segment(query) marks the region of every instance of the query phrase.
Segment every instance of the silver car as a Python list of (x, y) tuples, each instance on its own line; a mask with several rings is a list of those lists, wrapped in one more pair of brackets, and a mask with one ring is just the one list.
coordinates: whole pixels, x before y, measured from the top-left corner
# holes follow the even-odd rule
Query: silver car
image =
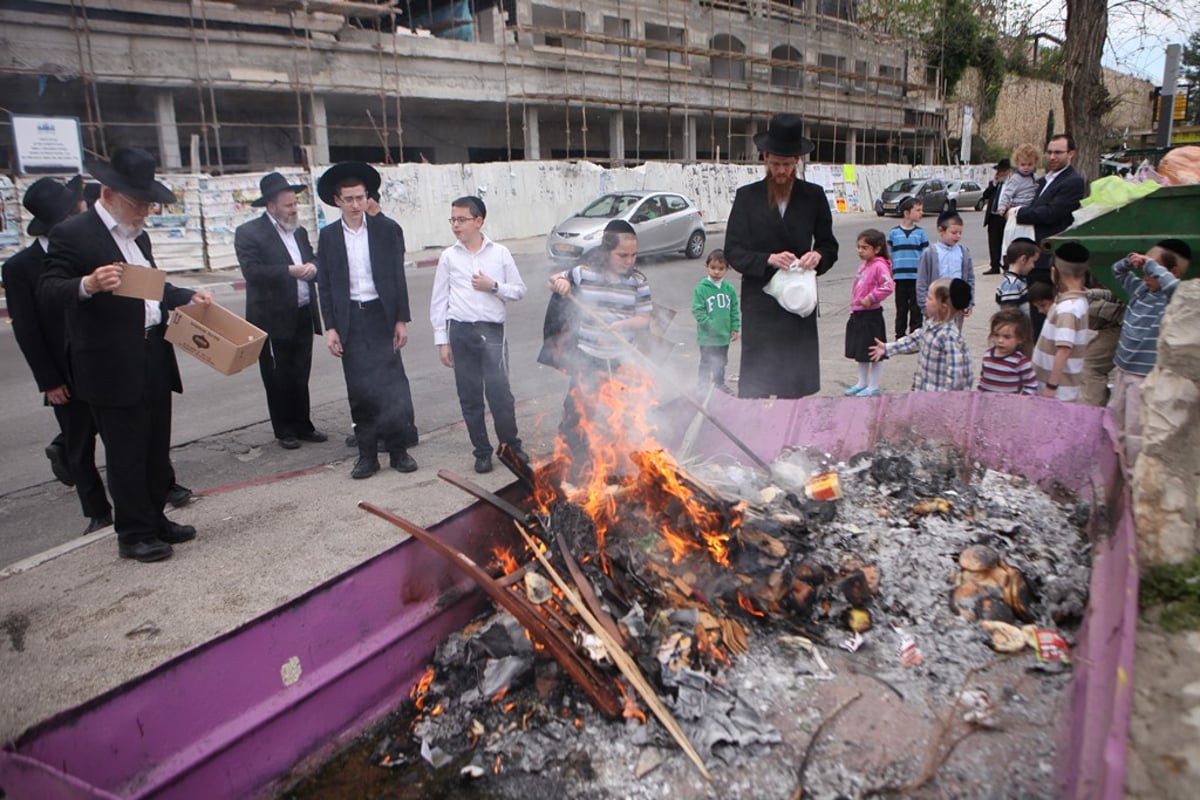
[(948, 183), (947, 190), (949, 203), (948, 208), (952, 210), (971, 208), (978, 211), (983, 209), (984, 203), (982, 197), (984, 189), (978, 182), (971, 180), (955, 180)]
[(700, 258), (704, 253), (706, 236), (701, 213), (690, 200), (678, 193), (659, 191), (626, 191), (605, 194), (553, 228), (546, 239), (547, 252), (550, 257), (578, 262), (598, 246), (605, 226), (614, 219), (628, 220), (638, 234), (638, 256), (679, 252), (690, 258)]

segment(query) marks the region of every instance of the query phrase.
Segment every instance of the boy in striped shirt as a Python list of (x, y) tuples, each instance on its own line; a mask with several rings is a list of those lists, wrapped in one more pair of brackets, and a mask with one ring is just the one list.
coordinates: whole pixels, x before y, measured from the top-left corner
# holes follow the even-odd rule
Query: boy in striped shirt
[[(1184, 241), (1169, 238), (1158, 243), (1144, 255), (1133, 253), (1112, 266), (1113, 276), (1130, 295), (1123, 317), (1116, 355), (1112, 395), (1108, 405), (1123, 441), (1127, 469), (1131, 472), (1142, 445), (1142, 430), (1140, 412), (1142, 383), (1155, 365), (1160, 325), (1168, 303), (1190, 265), (1191, 249)], [(1134, 270), (1141, 270), (1141, 278)]]
[(1058, 293), (1043, 326), (1032, 359), (1043, 396), (1069, 402), (1076, 401), (1080, 392), (1080, 381), (1088, 336), (1088, 301), (1085, 289), (1090, 254), (1084, 246), (1074, 242), (1066, 242), (1055, 251), (1052, 272)]
[(990, 347), (983, 356), (979, 390), (986, 392), (1031, 395), (1037, 394), (1038, 383), (1033, 366), (1026, 354), (1032, 337), (1032, 327), (1029, 317), (1017, 306), (1007, 306), (993, 315), (990, 324)]
[(888, 251), (892, 266), (892, 276), (895, 286), (896, 315), (895, 320), (895, 338), (900, 339), (907, 333), (913, 332), (923, 324), (923, 316), (916, 290), (919, 258), (930, 243), (926, 233), (917, 224), (924, 214), (922, 201), (907, 197), (899, 206), (901, 222), (892, 228), (887, 237)]

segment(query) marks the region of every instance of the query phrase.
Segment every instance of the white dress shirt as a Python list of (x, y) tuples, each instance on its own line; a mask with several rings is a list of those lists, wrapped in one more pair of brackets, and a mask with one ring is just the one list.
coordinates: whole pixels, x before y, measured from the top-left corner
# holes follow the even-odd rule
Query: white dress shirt
[(360, 302), (367, 302), (377, 299), (379, 295), (374, 283), (371, 268), (368, 234), (368, 227), (365, 220), (357, 232), (341, 222), (342, 226), (347, 254), (350, 300)]
[[(503, 323), (506, 318), (505, 303), (518, 301), (523, 298), (527, 290), (511, 254), (507, 247), (496, 243), (484, 236), (479, 250), (473, 253), (460, 241), (442, 251), (436, 270), (430, 305), (430, 317), (434, 332), (434, 345), (448, 344), (448, 325), (450, 321)], [(472, 277), (477, 273), (481, 273), (497, 281), (497, 292), (475, 290), (472, 286)]]
[[(117, 221), (105, 207), (102, 202), (96, 202), (94, 207), (121, 252), (126, 263), (148, 267), (152, 266), (136, 243), (135, 238), (128, 237), (123, 234)], [(162, 312), (160, 302), (156, 301), (144, 300), (144, 327), (148, 329), (156, 326), (162, 322)], [(81, 280), (80, 289), (80, 295), (81, 299), (88, 296)]]
[(1047, 189), (1050, 185), (1066, 168), (1065, 166), (1064, 168), (1055, 172), (1048, 172), (1044, 177), (1044, 181), (1042, 189), (1039, 191), (1039, 195)]
[[(300, 265), (304, 263), (294, 232), (287, 232), (280, 223), (268, 211), (267, 215), (274, 225), (276, 232), (280, 237), (292, 260), (292, 264)], [(310, 287), (307, 281), (296, 279), (297, 285), (298, 307), (308, 306), (310, 302)]]

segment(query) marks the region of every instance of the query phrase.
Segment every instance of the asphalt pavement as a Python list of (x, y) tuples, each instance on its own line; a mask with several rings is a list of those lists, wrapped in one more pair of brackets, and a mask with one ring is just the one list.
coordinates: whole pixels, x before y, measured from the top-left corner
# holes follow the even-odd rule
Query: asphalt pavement
[[(0, 465), (0, 675), (0, 742), (33, 723), (97, 695), (194, 646), (246, 622), (397, 542), (397, 531), (355, 507), (359, 500), (371, 501), (426, 526), (467, 505), (467, 497), (435, 476), (438, 469), (450, 469), (496, 489), (511, 480), (504, 470), (476, 477), (450, 371), (438, 361), (426, 315), (434, 270), (426, 266), (437, 251), (412, 253), (408, 278), (414, 318), (404, 356), (413, 391), (422, 443), (411, 451), (421, 468), (410, 475), (387, 470), (368, 480), (354, 482), (348, 476), (355, 452), (343, 444), (351, 425), (339, 363), (316, 341), (311, 384), (314, 420), (330, 441), (290, 451), (279, 448), (272, 437), (257, 369), (226, 377), (180, 353), (185, 393), (176, 397), (172, 458), (180, 481), (197, 492), (195, 501), (169, 516), (198, 528), (197, 539), (179, 546), (170, 561), (146, 565), (119, 560), (112, 528), (86, 537), (74, 492), (53, 480), (42, 450), (54, 431), (53, 416), (42, 405), (8, 327), (0, 328), (0, 398), (5, 415), (0, 444), (7, 456)], [(538, 238), (507, 242), (530, 289), (526, 299), (510, 308), (508, 331), (513, 388), (526, 449), (538, 459), (550, 453), (567, 380), (558, 372), (535, 363), (548, 294), (544, 278), (553, 269)], [(889, 228), (896, 221), (863, 214), (834, 219), (843, 258), (821, 281), (822, 394), (838, 395), (856, 379), (855, 365), (841, 356), (853, 271), (855, 234), (868, 227)], [(675, 349), (656, 376), (664, 399), (693, 386), (698, 359), (689, 309), (692, 289), (704, 274), (701, 261), (662, 257), (643, 262), (656, 301), (680, 312), (666, 334)], [(218, 302), (241, 314), (245, 301), (238, 273), (172, 275), (173, 283), (214, 289)], [(885, 365), (883, 387), (888, 392), (908, 391), (916, 359), (899, 358)], [(986, 253), (981, 216), (968, 212), (964, 240), (978, 262)], [(984, 348), (988, 312), (969, 318), (964, 329), (976, 360)], [(981, 310), (990, 311), (996, 277), (979, 277)], [(729, 374), (736, 379), (741, 353), (733, 346)], [(722, 246), (723, 234), (710, 230), (709, 248)], [(924, 226), (934, 237), (933, 217)]]

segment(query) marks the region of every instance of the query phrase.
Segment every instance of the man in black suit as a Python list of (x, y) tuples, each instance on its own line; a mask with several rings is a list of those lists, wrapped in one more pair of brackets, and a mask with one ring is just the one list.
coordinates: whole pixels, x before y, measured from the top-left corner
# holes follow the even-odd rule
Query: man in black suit
[(994, 167), (994, 176), (982, 194), (982, 200), (986, 203), (983, 223), (986, 228), (990, 266), (983, 274), (1000, 274), (1003, 268), (1001, 251), (1006, 223), (1006, 216), (996, 213), (1003, 183), (1011, 175), (1012, 167), (1009, 158), (1003, 158)]
[(260, 180), (261, 197), (250, 205), (267, 209), (263, 215), (238, 227), (235, 233), (235, 251), (246, 282), (246, 319), (268, 333), (269, 338), (260, 355), (259, 364), (274, 434), (282, 448), (299, 449), (301, 441), (324, 443), (326, 435), (315, 429), (310, 417), (309, 381), (311, 366), (313, 336), (321, 333), (316, 294), (317, 268), (306, 230), (298, 224), (297, 192), (306, 190), (304, 185), (291, 185), (280, 173), (272, 172)]
[(379, 470), (378, 445), (381, 440), (390, 455), (390, 465), (399, 472), (414, 472), (418, 466), (407, 451), (407, 443), (417, 438), (411, 394), (400, 351), (408, 342), (407, 323), (411, 320), (404, 267), (405, 244), (401, 226), (382, 215), (373, 217), (365, 213), (369, 194), (378, 191), (381, 183), (379, 172), (362, 162), (343, 162), (330, 167), (318, 181), (317, 190), (322, 201), (341, 210), (341, 220), (326, 226), (320, 233), (318, 255), (320, 303), (325, 322), (327, 349), (342, 362), (359, 456), (350, 475), (356, 479), (367, 478)]
[(101, 196), (93, 209), (59, 224), (51, 231), (45, 271), (38, 287), (43, 304), (66, 310), (67, 344), (72, 389), (89, 405), (106, 448), (109, 488), (112, 496), (120, 557), (146, 562), (170, 558), (173, 545), (195, 538), (195, 528), (170, 522), (162, 512), (170, 482), (171, 392), (183, 390), (172, 346), (163, 339), (168, 310), (192, 302), (212, 302), (212, 294), (166, 285), (162, 301), (115, 295), (127, 264), (155, 267), (144, 223), (154, 204), (177, 202), (173, 192), (154, 178), (154, 156), (138, 148), (120, 148), (109, 162), (89, 162), (88, 171), (102, 183)]
[[(1047, 173), (1038, 182), (1038, 194), (1032, 202), (1019, 208), (1016, 213), (1016, 223), (1034, 226), (1036, 243), (1040, 244), (1046, 239), (1061, 232), (1071, 225), (1073, 214), (1086, 194), (1086, 184), (1082, 176), (1074, 170), (1072, 163), (1076, 150), (1073, 137), (1064, 133), (1054, 135), (1046, 145)], [(1052, 284), (1050, 252), (1044, 252), (1029, 277), (1029, 284), (1037, 282)], [(1032, 307), (1030, 313), (1036, 341), (1046, 317)]]
[(95, 444), (96, 430), (89, 405), (74, 395), (69, 382), (66, 358), (65, 322), (61, 308), (42, 309), (37, 299), (37, 284), (44, 269), (48, 242), (47, 234), (55, 225), (80, 212), (82, 201), (82, 176), (77, 176), (64, 186), (51, 178), (41, 178), (26, 190), (23, 203), (33, 216), (26, 231), (38, 240), (14, 256), (2, 268), (8, 308), (16, 340), (48, 405), (53, 409), (61, 432), (45, 450), (60, 481), (60, 470), (65, 470), (66, 483), (75, 487), (84, 515), (89, 521), (83, 533), (88, 534), (113, 524), (111, 506), (95, 463)]
[(837, 261), (838, 243), (833, 233), (831, 212), (823, 188), (797, 177), (801, 158), (814, 150), (816, 144), (803, 135), (802, 118), (792, 114), (777, 114), (772, 118), (767, 131), (755, 135), (754, 142), (763, 157), (766, 174), (763, 180), (738, 188), (726, 227), (725, 251), (731, 267), (742, 275), (740, 298), (742, 318), (742, 357), (739, 396), (745, 398), (799, 398), (820, 391), (820, 354), (816, 313), (803, 317), (789, 311), (763, 289), (779, 271), (810, 270), (821, 276)]

